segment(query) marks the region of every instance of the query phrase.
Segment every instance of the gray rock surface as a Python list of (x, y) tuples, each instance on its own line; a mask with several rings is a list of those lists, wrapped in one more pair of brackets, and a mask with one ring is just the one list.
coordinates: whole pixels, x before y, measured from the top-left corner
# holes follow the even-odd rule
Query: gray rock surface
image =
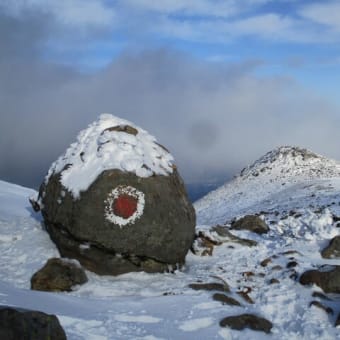
[(61, 291), (71, 291), (73, 286), (83, 284), (87, 282), (88, 280), (84, 270), (77, 264), (71, 261), (57, 258), (53, 258), (48, 260), (46, 264), (38, 271), (32, 276), (31, 281), (31, 290), (52, 291), (56, 292)]
[(262, 331), (266, 333), (270, 333), (271, 329), (273, 326), (271, 322), (264, 318), (251, 314), (244, 314), (240, 315), (227, 317), (225, 318), (220, 321), (220, 326), (223, 327), (229, 327), (233, 329), (240, 330), (242, 330), (246, 328), (249, 328), (256, 331)]
[(240, 230), (246, 230), (259, 234), (263, 234), (268, 232), (269, 228), (265, 222), (259, 217), (254, 215), (248, 215), (239, 219), (231, 224), (231, 229)]
[[(164, 175), (155, 173), (148, 177), (139, 177), (132, 171), (124, 171), (120, 169), (110, 169), (103, 171), (85, 191), (81, 191), (79, 197), (75, 198), (71, 191), (62, 184), (63, 172), (73, 165), (67, 165), (60, 171), (50, 173), (48, 179), (41, 185), (39, 193), (39, 200), (46, 228), (52, 239), (56, 244), (62, 256), (78, 259), (84, 267), (99, 274), (108, 275), (115, 275), (133, 271), (162, 272), (171, 267), (181, 266), (185, 261), (185, 257), (193, 242), (196, 222), (194, 209), (188, 198), (183, 182), (174, 164), (170, 174)], [(139, 129), (128, 125), (112, 126), (101, 131), (98, 138), (102, 138), (102, 135), (117, 136), (127, 135), (126, 140), (139, 137)], [(110, 137), (98, 147), (108, 147), (109, 143), (115, 143), (115, 139)], [(161, 148), (161, 152), (168, 154), (167, 150), (154, 141), (154, 148)], [(91, 157), (91, 155), (81, 154), (81, 158)], [(110, 156), (115, 158), (115, 153)]]
[(321, 253), (322, 257), (327, 258), (339, 258), (340, 256), (340, 236), (335, 236), (330, 242), (328, 246), (324, 249), (323, 249)]
[(37, 340), (41, 339), (58, 340), (66, 340), (66, 336), (64, 331), (55, 315), (50, 315), (36, 311), (31, 311), (13, 308), (12, 307), (0, 306), (0, 339), (7, 340)]
[(340, 293), (340, 266), (327, 266), (322, 267), (317, 270), (311, 270), (304, 272), (301, 276), (299, 281), (302, 285), (306, 285), (315, 284), (321, 288), (322, 288), (325, 293)]

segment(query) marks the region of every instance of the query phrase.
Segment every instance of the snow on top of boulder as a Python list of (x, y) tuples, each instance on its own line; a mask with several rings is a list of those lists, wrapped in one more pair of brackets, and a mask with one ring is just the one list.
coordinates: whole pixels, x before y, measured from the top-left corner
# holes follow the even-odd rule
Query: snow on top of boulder
[[(223, 185), (217, 189), (209, 193), (194, 204), (199, 224), (210, 224), (223, 223), (228, 219), (247, 213), (251, 212), (256, 205), (266, 203), (266, 206), (270, 205), (272, 200), (294, 199), (288, 195), (292, 192), (289, 188), (294, 188), (294, 195), (297, 195), (297, 191), (302, 190), (307, 197), (305, 192), (307, 187), (311, 196), (315, 191), (322, 190), (326, 185), (322, 183), (327, 179), (340, 179), (340, 162), (316, 154), (308, 150), (302, 148), (289, 146), (281, 146), (269, 152), (249, 166), (243, 169), (238, 176)], [(305, 202), (308, 206), (307, 200), (305, 199), (298, 204)], [(331, 190), (327, 185), (325, 190)]]
[(172, 155), (162, 146), (157, 143), (156, 139), (147, 132), (128, 121), (114, 116), (110, 114), (101, 114), (98, 120), (94, 122), (78, 134), (76, 142), (71, 144), (64, 154), (54, 162), (49, 170), (45, 180), (47, 182), (52, 175), (61, 173), (61, 183), (72, 193), (75, 198), (79, 197), (81, 191), (85, 191), (97, 178), (103, 171), (108, 170), (117, 169), (123, 171), (135, 173), (138, 177), (145, 178), (154, 175), (162, 175), (166, 176), (172, 173), (174, 168)]

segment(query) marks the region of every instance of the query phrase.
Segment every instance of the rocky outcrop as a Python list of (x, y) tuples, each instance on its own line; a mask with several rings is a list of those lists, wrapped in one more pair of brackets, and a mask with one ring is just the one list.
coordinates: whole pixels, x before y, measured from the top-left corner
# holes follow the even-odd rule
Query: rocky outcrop
[(65, 291), (71, 291), (73, 286), (83, 284), (88, 281), (87, 277), (84, 271), (80, 265), (75, 261), (57, 258), (53, 258), (48, 260), (46, 264), (38, 271), (32, 276), (31, 281), (31, 290), (50, 291), (56, 292)]
[(321, 267), (317, 270), (311, 270), (307, 271), (301, 275), (300, 280), (299, 280), (302, 285), (306, 285), (315, 284), (321, 288), (322, 288), (325, 293), (340, 293), (340, 266), (332, 266), (326, 265)]
[(34, 339), (66, 340), (66, 336), (64, 331), (55, 315), (51, 315), (36, 311), (32, 311), (17, 309), (11, 307), (1, 306), (0, 309), (0, 339), (12, 340), (25, 339)]
[(248, 215), (239, 219), (231, 224), (231, 229), (240, 230), (246, 230), (259, 234), (263, 234), (268, 232), (269, 228), (265, 222), (259, 217), (254, 215)]
[(154, 138), (144, 131), (128, 122), (109, 115), (102, 115), (99, 120), (79, 134), (77, 143), (71, 145), (64, 155), (53, 164), (45, 181), (40, 188), (39, 201), (46, 228), (63, 257), (77, 258), (84, 267), (99, 274), (114, 275), (134, 271), (161, 272), (184, 263), (186, 254), (193, 242), (195, 230), (195, 212), (189, 200), (182, 180), (172, 162), (172, 157), (167, 150), (156, 142)]

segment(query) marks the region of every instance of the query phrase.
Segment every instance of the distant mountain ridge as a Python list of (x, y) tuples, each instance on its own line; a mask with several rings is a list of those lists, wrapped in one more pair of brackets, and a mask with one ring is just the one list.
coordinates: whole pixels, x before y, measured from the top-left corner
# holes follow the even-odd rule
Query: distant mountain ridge
[(245, 168), (231, 181), (226, 183), (196, 202), (195, 207), (197, 214), (199, 224), (224, 223), (226, 219), (234, 217), (251, 209), (254, 205), (259, 204), (270, 197), (279, 193), (285, 190), (285, 198), (288, 195), (287, 190), (293, 186), (296, 193), (290, 192), (288, 194), (295, 197), (301, 196), (298, 192), (302, 190), (309, 183), (309, 189), (308, 194), (318, 189), (327, 187), (324, 182), (330, 179), (340, 179), (340, 162), (322, 156), (305, 149), (294, 146), (281, 146), (269, 152), (249, 166)]
[(240, 177), (245, 178), (251, 176), (258, 176), (260, 173), (273, 175), (277, 174), (276, 179), (281, 179), (289, 177), (295, 177), (295, 176), (307, 178), (332, 177), (336, 177), (340, 176), (340, 162), (322, 156), (303, 148), (288, 146), (281, 146), (267, 153), (262, 157), (251, 165), (243, 169), (240, 174)]

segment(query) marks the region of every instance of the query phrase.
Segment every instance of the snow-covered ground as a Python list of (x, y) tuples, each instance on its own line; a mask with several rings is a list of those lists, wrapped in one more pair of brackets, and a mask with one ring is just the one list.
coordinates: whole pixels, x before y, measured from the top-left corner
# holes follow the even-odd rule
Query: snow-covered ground
[[(228, 184), (197, 203), (196, 208), (200, 225), (196, 228), (215, 240), (219, 238), (211, 229), (211, 225), (229, 223), (232, 218), (252, 212), (262, 212), (262, 216), (270, 226), (270, 232), (262, 236), (243, 231), (231, 231), (236, 235), (257, 241), (257, 246), (249, 247), (230, 242), (214, 247), (212, 256), (200, 256), (189, 253), (186, 260), (186, 267), (180, 272), (159, 274), (131, 273), (115, 277), (103, 277), (87, 272), (89, 282), (70, 293), (44, 293), (30, 290), (30, 277), (51, 257), (58, 256), (57, 250), (42, 227), (41, 216), (33, 212), (28, 203), (28, 196), (36, 195), (35, 191), (0, 181), (0, 304), (17, 306), (56, 314), (70, 339), (302, 339), (340, 339), (340, 329), (333, 326), (340, 309), (340, 297), (332, 296), (333, 300), (323, 302), (334, 310), (334, 315), (328, 315), (322, 310), (309, 304), (313, 300), (312, 293), (321, 290), (317, 287), (302, 287), (292, 276), (294, 269), (300, 274), (304, 271), (320, 264), (340, 264), (340, 260), (326, 260), (321, 258), (320, 251), (332, 237), (340, 233), (333, 216), (340, 216), (340, 168), (337, 162), (323, 160), (323, 173), (305, 176), (307, 169), (318, 168), (316, 159), (309, 158), (309, 164), (301, 160), (306, 167), (301, 175), (296, 173), (296, 164), (287, 165), (289, 161), (279, 154), (280, 165), (271, 159), (273, 171), (263, 171), (253, 176), (254, 166), (247, 169), (234, 181), (234, 185)], [(248, 330), (238, 331), (219, 327), (219, 321), (225, 317), (244, 313), (254, 313), (271, 321), (274, 325), (270, 334)], [(212, 299), (213, 292), (192, 290), (188, 284), (198, 282), (227, 282), (231, 290), (230, 296), (238, 300), (242, 306), (228, 306)], [(254, 304), (245, 301), (238, 293), (247, 290)], [(282, 169), (295, 169), (293, 176), (278, 176)], [(296, 268), (286, 268), (287, 264), (293, 261), (297, 262)], [(260, 262), (269, 258), (267, 266), (262, 266)], [(298, 162), (300, 155), (296, 155), (290, 161)], [(274, 284), (268, 284), (273, 279), (279, 280)]]

